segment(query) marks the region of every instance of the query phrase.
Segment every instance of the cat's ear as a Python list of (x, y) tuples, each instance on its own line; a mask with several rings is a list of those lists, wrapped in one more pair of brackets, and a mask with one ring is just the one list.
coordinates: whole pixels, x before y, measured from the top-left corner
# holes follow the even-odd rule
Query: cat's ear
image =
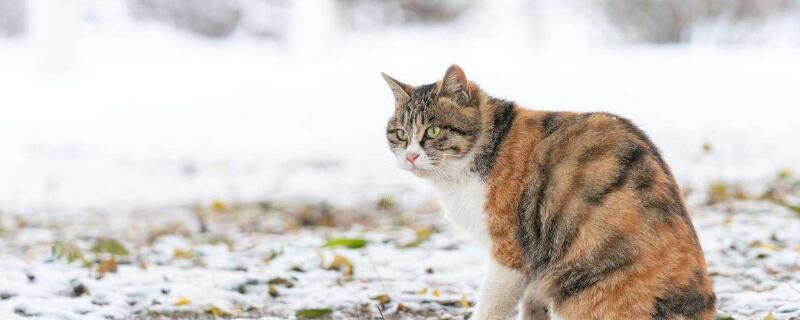
[(381, 73), (382, 77), (383, 77), (392, 91), (394, 96), (396, 100), (400, 101), (409, 99), (410, 95), (414, 88), (411, 86), (403, 83), (393, 78), (382, 72)]
[(466, 76), (463, 70), (458, 65), (454, 64), (448, 68), (442, 81), (440, 94), (447, 96), (455, 97), (459, 99), (463, 98), (467, 101), (469, 97), (468, 88), (468, 84)]

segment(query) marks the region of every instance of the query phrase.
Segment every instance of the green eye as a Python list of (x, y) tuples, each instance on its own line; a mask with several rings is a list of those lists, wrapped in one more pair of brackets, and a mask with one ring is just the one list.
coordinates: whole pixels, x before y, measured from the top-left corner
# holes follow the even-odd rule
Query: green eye
[(397, 129), (399, 130), (396, 130), (396, 135), (398, 139), (402, 141), (406, 141), (407, 139), (407, 135), (405, 131), (401, 129)]
[(433, 127), (429, 127), (426, 131), (426, 134), (428, 138), (433, 139), (439, 136), (441, 132), (441, 128), (436, 126), (431, 126)]

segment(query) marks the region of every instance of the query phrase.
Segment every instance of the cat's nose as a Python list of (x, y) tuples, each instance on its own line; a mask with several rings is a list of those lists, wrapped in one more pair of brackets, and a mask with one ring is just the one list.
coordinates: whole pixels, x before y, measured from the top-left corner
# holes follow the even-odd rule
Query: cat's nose
[(413, 164), (418, 157), (419, 157), (419, 154), (414, 152), (408, 152), (405, 156), (406, 160)]

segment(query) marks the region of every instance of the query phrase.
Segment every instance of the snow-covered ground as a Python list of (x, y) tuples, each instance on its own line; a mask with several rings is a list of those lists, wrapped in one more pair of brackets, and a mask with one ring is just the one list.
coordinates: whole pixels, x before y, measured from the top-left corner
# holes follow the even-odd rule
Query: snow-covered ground
[[(155, 317), (189, 317), (219, 315), (251, 318), (267, 317), (288, 318), (305, 309), (329, 310), (334, 318), (388, 318), (460, 318), (474, 301), (481, 275), (482, 250), (443, 228), (435, 207), (415, 212), (393, 207), (385, 198), (381, 207), (365, 205), (354, 211), (319, 207), (301, 207), (271, 203), (236, 206), (218, 201), (209, 208), (180, 208), (133, 212), (110, 219), (107, 213), (90, 213), (79, 219), (57, 220), (29, 218), (5, 219), (0, 256), (0, 317), (7, 319), (38, 317), (57, 319), (121, 319)], [(765, 319), (771, 312), (775, 319), (800, 319), (800, 231), (800, 218), (797, 213), (765, 202), (732, 201), (712, 206), (695, 207), (693, 214), (718, 297), (720, 315), (741, 319)], [(322, 248), (328, 239), (345, 238), (366, 242), (362, 248)], [(95, 251), (98, 241), (118, 240), (128, 252), (123, 254), (103, 244)], [(116, 251), (115, 272), (99, 272)]]
[[(719, 181), (741, 186), (751, 194), (762, 194), (779, 170), (800, 170), (800, 48), (792, 46), (723, 47), (701, 44), (655, 47), (610, 46), (595, 41), (590, 26), (562, 22), (556, 14), (543, 17), (550, 29), (543, 35), (527, 27), (529, 23), (494, 6), (478, 21), (445, 26), (342, 32), (331, 26), (330, 8), (305, 1), (299, 2), (289, 40), (276, 42), (239, 35), (223, 40), (207, 40), (160, 25), (134, 22), (126, 18), (120, 1), (103, 1), (93, 21), (72, 19), (59, 1), (31, 1), (47, 18), (36, 18), (30, 36), (0, 42), (0, 318), (61, 318), (173, 316), (219, 312), (245, 317), (286, 317), (303, 308), (331, 308), (337, 317), (377, 314), (375, 295), (389, 294), (383, 314), (406, 316), (458, 317), (466, 311), (461, 300), (473, 301), (481, 271), (479, 250), (454, 235), (440, 219), (428, 185), (397, 169), (384, 141), (384, 125), (392, 111), (392, 98), (378, 72), (383, 71), (403, 81), (416, 84), (435, 81), (451, 63), (457, 63), (490, 93), (538, 109), (613, 112), (635, 120), (658, 144), (689, 195), (694, 218), (718, 292), (721, 313), (740, 319), (762, 319), (771, 311), (777, 319), (800, 319), (800, 219), (788, 209), (765, 200), (729, 201), (711, 207), (704, 204), (709, 184)], [(110, 254), (89, 250), (100, 238), (120, 240), (131, 254), (117, 258), (119, 269), (98, 279), (97, 262), (108, 261)], [(362, 249), (320, 249), (326, 239), (343, 236), (369, 239)], [(50, 252), (58, 243), (61, 249), (76, 247), (92, 264), (89, 269)], [(336, 254), (353, 263), (352, 280), (340, 271), (324, 270)], [(403, 248), (415, 238), (415, 230), (435, 230), (417, 247)], [(389, 203), (392, 210), (379, 210), (374, 203)]]

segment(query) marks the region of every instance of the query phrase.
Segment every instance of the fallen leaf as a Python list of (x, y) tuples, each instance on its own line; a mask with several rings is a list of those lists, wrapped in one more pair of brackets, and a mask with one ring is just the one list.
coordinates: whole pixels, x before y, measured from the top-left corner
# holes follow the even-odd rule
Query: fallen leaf
[(278, 297), (279, 295), (279, 293), (277, 289), (275, 284), (269, 284), (268, 287), (268, 294), (272, 297)]
[(105, 273), (116, 273), (117, 271), (117, 263), (113, 255), (109, 258), (109, 259), (101, 261), (98, 265), (98, 269), (97, 270), (101, 278)]
[(324, 248), (345, 247), (351, 249), (356, 249), (361, 248), (367, 245), (368, 241), (364, 239), (356, 238), (334, 238), (336, 239), (331, 239), (321, 246)]
[(388, 210), (386, 211), (394, 210), (397, 206), (397, 204), (394, 198), (390, 195), (385, 195), (380, 197), (377, 201), (377, 208), (380, 210)]
[(707, 198), (707, 204), (713, 204), (721, 202), (729, 198), (728, 185), (724, 183), (720, 182), (713, 182), (709, 187)]
[(433, 232), (431, 229), (432, 228), (425, 227), (423, 227), (416, 230), (417, 239), (418, 238), (427, 239), (431, 236)]
[(415, 240), (405, 244), (400, 245), (401, 248), (412, 248), (417, 247), (430, 238), (433, 232), (430, 228), (423, 227), (415, 230), (416, 236)]
[(184, 259), (190, 259), (193, 257), (193, 253), (190, 251), (176, 248), (173, 255), (175, 258)]
[(211, 207), (212, 210), (217, 212), (221, 212), (228, 211), (229, 207), (224, 201), (220, 200), (216, 200), (212, 202)]
[(92, 250), (93, 252), (98, 253), (108, 253), (114, 255), (121, 256), (125, 256), (129, 255), (129, 251), (118, 241), (114, 239), (106, 239), (102, 238), (97, 240)]
[(376, 301), (381, 304), (387, 304), (391, 302), (391, 298), (386, 294), (381, 294), (368, 298), (375, 301)]
[(83, 267), (88, 268), (92, 266), (92, 262), (85, 258), (85, 257), (78, 247), (73, 244), (69, 244), (61, 242), (57, 242), (52, 246), (51, 250), (52, 256), (58, 259), (66, 258), (68, 264), (69, 264), (75, 261), (81, 261)]
[(229, 317), (231, 316), (231, 313), (221, 309), (221, 308), (214, 306), (213, 306), (206, 310), (206, 313), (211, 315), (216, 318), (220, 318)]
[(440, 298), (441, 294), (439, 290), (438, 289), (434, 289), (432, 293), (433, 296), (438, 298), (439, 296)]
[(191, 302), (192, 301), (188, 298), (184, 296), (180, 296), (173, 304), (175, 306), (182, 306), (189, 305)]
[(703, 153), (707, 154), (711, 152), (712, 150), (712, 145), (710, 143), (706, 142), (707, 143), (703, 143), (702, 147)]
[[(288, 288), (290, 288), (294, 287), (294, 281), (287, 279), (283, 277), (276, 277), (271, 279), (266, 282), (270, 285), (282, 285)], [(297, 278), (293, 279), (296, 280), (296, 279)]]
[(325, 318), (330, 316), (333, 310), (325, 308), (326, 309), (304, 309), (296, 311), (295, 314), (296, 317), (302, 319), (312, 319)]
[(339, 255), (334, 255), (333, 261), (331, 263), (328, 267), (328, 270), (337, 270), (342, 272), (345, 277), (352, 277), (353, 273), (353, 266), (349, 259), (343, 256)]
[(465, 309), (469, 309), (470, 308), (470, 304), (465, 295), (463, 293), (460, 300), (461, 307)]
[(775, 318), (772, 312), (770, 311), (764, 319), (765, 320), (775, 320)]
[(283, 250), (282, 249), (280, 250), (273, 249), (268, 256), (265, 256), (263, 260), (266, 263), (264, 264), (268, 264), (274, 260), (274, 259), (283, 254)]
[(425, 295), (427, 292), (428, 288), (426, 287), (421, 289), (420, 289), (418, 293), (420, 295)]

